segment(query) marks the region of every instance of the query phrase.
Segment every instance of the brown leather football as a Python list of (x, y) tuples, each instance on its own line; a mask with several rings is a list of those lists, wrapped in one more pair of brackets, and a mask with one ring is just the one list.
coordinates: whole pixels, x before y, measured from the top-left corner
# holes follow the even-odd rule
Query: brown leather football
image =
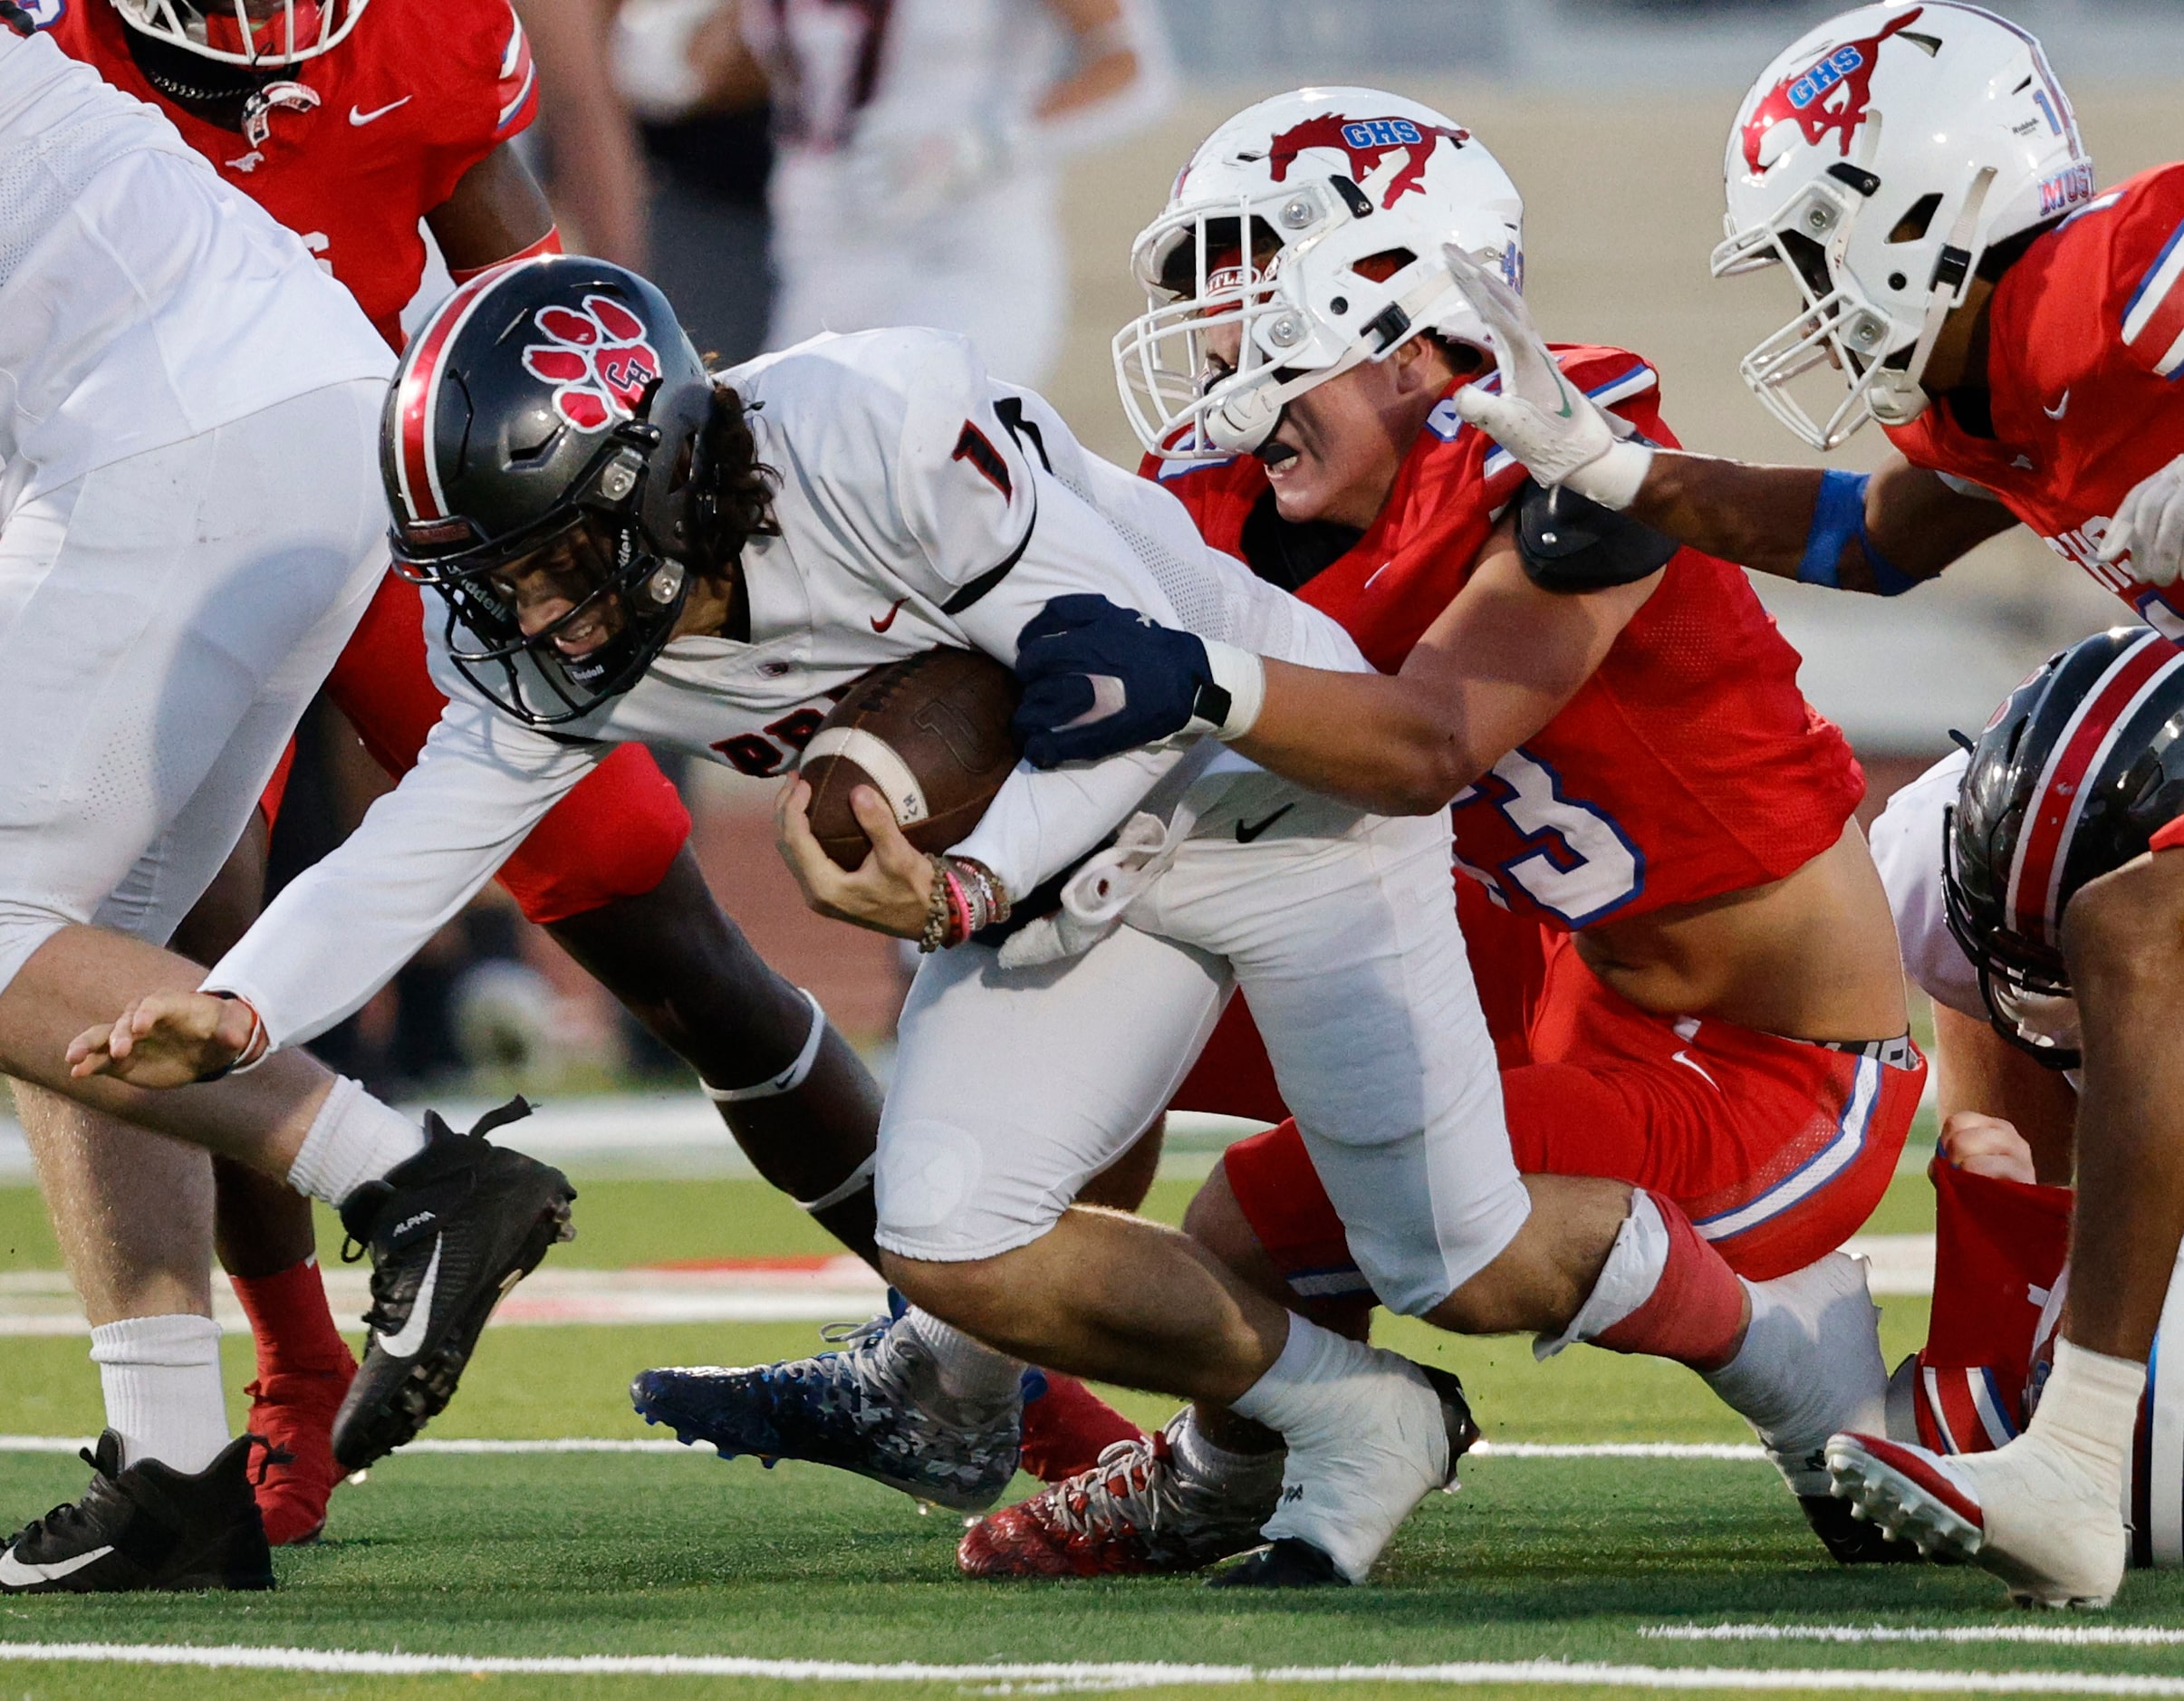
[(974, 827), (1019, 759), (1009, 724), (1021, 690), (1014, 671), (980, 651), (938, 647), (874, 669), (857, 680), (803, 750), (798, 770), (813, 787), (808, 814), (813, 831), (832, 860), (845, 870), (859, 867), (870, 850), (870, 841), (850, 807), (853, 787), (867, 783), (889, 800), (907, 836), (919, 850), (938, 853), (958, 841)]

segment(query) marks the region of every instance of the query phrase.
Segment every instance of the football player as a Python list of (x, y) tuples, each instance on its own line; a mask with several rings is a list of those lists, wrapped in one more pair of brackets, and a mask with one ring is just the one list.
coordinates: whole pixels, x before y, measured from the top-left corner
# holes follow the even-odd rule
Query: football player
[[(1976, 1102), (1946, 1117), (1934, 1178), (1939, 1194), (1934, 1310), (1926, 1347), (1892, 1379), (1889, 1437), (1946, 1455), (1985, 1453), (2016, 1437), (2038, 1403), (2067, 1284), (2063, 1276), (2071, 1210), (2069, 1175), (2069, 1123), (2050, 1107), (2075, 1098), (2078, 1022), (2063, 949), (2066, 908), (2089, 883), (2143, 855), (2152, 836), (2184, 810), (2179, 726), (2184, 724), (2184, 653), (2143, 627), (2098, 633), (2056, 656), (2016, 691), (1974, 743), (1897, 794), (1873, 833), (1912, 971), (1938, 1004), (1971, 1020), (2026, 1072), (1996, 1076)], [(2158, 1332), (2136, 1433), (2123, 1469), (2130, 1562), (2140, 1566), (2184, 1564), (2184, 1500), (2177, 1492), (2180, 1379), (2161, 1373)], [(2160, 1321), (2170, 1339), (2184, 1326), (2184, 1284), (2172, 1278)], [(1929, 791), (1946, 786), (1945, 810), (1926, 807)]]
[[(1207, 539), (1342, 620), (1381, 672), (1338, 677), (1223, 652), (1086, 598), (1056, 604), (1026, 633), (1018, 664), (1029, 683), (1018, 720), (1034, 763), (1078, 761), (1193, 726), (1229, 693), (1219, 735), (1270, 770), (1374, 808), (1452, 813), (1458, 866), (1528, 929), (1496, 933), (1545, 957), (1537, 970), (1498, 947), (1479, 956), (1482, 977), (1532, 988), (1501, 1079), (1519, 1168), (1636, 1183), (1633, 1242), (1664, 1221), (1708, 1250), (1685, 1270), (1657, 1264), (1619, 1300), (1632, 1317), (1601, 1342), (1687, 1361), (1750, 1419), (1829, 1547), (1843, 1559), (1888, 1557), (1831, 1496), (1819, 1450), (1841, 1414), (1879, 1415), (1885, 1378), (1862, 1264), (1837, 1252), (1888, 1187), (1922, 1088), (1885, 896), (1852, 814), (1863, 782), (1844, 740), (1797, 692), (1797, 661), (1737, 569), (1600, 510), (1559, 501), (1458, 414), (1464, 394), (1492, 386), (1485, 326), (1454, 285), (1439, 248), (1448, 239), (1510, 281), (1522, 276), (1521, 210), (1515, 188), (1477, 138), (1445, 115), (1376, 90), (1313, 89), (1248, 108), (1201, 145), (1134, 251), (1151, 308), (1114, 341), (1125, 400), (1155, 476), (1181, 498)], [(1248, 1509), (1277, 1485), (1271, 1438), (1204, 1409), (1140, 1453), (990, 1520), (963, 1544), (973, 1571), (1164, 1570), (1199, 1564), (1249, 1532)], [(1345, 1311), (1361, 1331), (1371, 1295), (1293, 1125), (1234, 1146), (1192, 1209), (1192, 1229), (1237, 1268)], [(1653, 369), (1624, 350), (1571, 345), (1552, 355), (1562, 378), (1636, 437), (1668, 444)], [(1826, 1363), (1796, 1399), (1773, 1404), (1781, 1364), (1815, 1341)], [(1679, 1293), (1679, 1331), (1658, 1328), (1653, 1293)], [(1075, 1504), (1105, 1481), (1102, 1518)]]
[[(1772, 413), (1811, 445), (1833, 447), (1870, 418), (1881, 421), (1897, 452), (1871, 477), (1688, 456), (1620, 437), (1605, 416), (1562, 382), (1513, 299), (1458, 256), (1454, 262), (1498, 338), (1503, 386), (1464, 400), (1465, 414), (1545, 481), (1763, 572), (1875, 595), (1906, 592), (1987, 537), (2021, 522), (2170, 638), (2184, 633), (2184, 166), (2163, 166), (2100, 192), (2072, 110), (2036, 40), (1977, 7), (1933, 2), (1861, 7), (1804, 34), (1765, 72), (1742, 103), (1727, 147), (1727, 237), (1714, 254), (1717, 275), (1781, 265), (1800, 293), (1795, 318), (1744, 359), (1742, 373)], [(2080, 1109), (2070, 1292), (2047, 1390), (2026, 1432), (1998, 1451), (1940, 1466), (1922, 1453), (1845, 1437), (1830, 1459), (1840, 1486), (1878, 1517), (1996, 1572), (2022, 1600), (2102, 1604), (2122, 1575), (2120, 1483), (2184, 1219), (2184, 1056), (2170, 1041), (2172, 991), (2184, 973), (2184, 859), (2162, 854), (2184, 835), (2173, 827), (2150, 840), (2150, 852), (2091, 883), (2072, 903), (2063, 947), (2083, 1029), (2085, 1090)], [(1793, 391), (1831, 367), (1842, 386), (1820, 418)]]
[[(862, 1385), (963, 1427), (984, 1408), (1008, 1435), (1022, 1357), (1222, 1401), (1284, 1437), (1288, 1457), (1268, 1555), (1239, 1575), (1256, 1585), (1355, 1581), (1474, 1434), (1455, 1383), (1289, 1313), (1162, 1227), (1067, 1204), (1084, 1179), (1121, 1158), (1165, 1100), (1235, 985), (1247, 988), (1297, 1123), (1361, 1265), (1390, 1304), (1589, 1337), (1717, 1342), (1736, 1331), (1743, 1291), (1678, 1211), (1608, 1180), (1515, 1173), (1488, 1045), (1448, 895), (1447, 817), (1391, 818), (1306, 792), (1195, 738), (1049, 774), (1019, 769), (969, 837), (944, 858), (913, 851), (876, 791), (851, 793), (874, 850), (854, 872), (836, 868), (810, 832), (801, 780), (781, 793), (782, 844), (815, 908), (935, 947), (909, 999), (878, 1151), (881, 1267), (915, 1305), (915, 1333), (963, 1343), (913, 1382), (887, 1336), (857, 1350), (871, 1384), (831, 1388), (852, 1426)], [(963, 340), (921, 330), (821, 339), (711, 379), (649, 284), (604, 263), (544, 258), (495, 272), (457, 292), (411, 346), (397, 376), (382, 443), (399, 562), (447, 598), (443, 716), (420, 762), (341, 850), (295, 881), (195, 993), (152, 995), (76, 1042), (78, 1067), (155, 1085), (190, 1080), (252, 1043), (306, 1037), (359, 1004), (492, 870), (539, 815), (618, 743), (646, 735), (717, 756), (726, 741), (809, 739), (836, 693), (878, 663), (947, 643), (1011, 659), (1026, 618), (1063, 591), (1113, 595), (1218, 641), (1330, 668), (1367, 666), (1341, 627), (1206, 547), (1172, 496), (1089, 456), (1038, 398), (987, 380)], [(999, 1492), (1012, 1452), (935, 1458), (930, 1497), (973, 1504)], [(995, 945), (1016, 899), (1070, 870), (1057, 904)]]
[[(366, 470), (390, 357), (366, 321), (295, 236), (223, 185), (165, 119), (67, 57), (14, 6), (0, 27), (0, 149), (11, 163), (0, 227), (0, 706), (19, 729), (0, 792), (0, 1071), (105, 1118), (126, 1114), (193, 1152), (193, 1184), (168, 1203), (210, 1220), (208, 1150), (343, 1207), (348, 1229), (373, 1253), (373, 1343), (337, 1430), (353, 1466), (405, 1438), (449, 1393), (497, 1293), (535, 1263), (567, 1216), (570, 1191), (557, 1171), (477, 1139), (439, 1139), (298, 1054), (243, 1077), (160, 1099), (71, 1075), (62, 1058), (70, 1035), (126, 985), (195, 986), (202, 969), (160, 948), (229, 855), (296, 723), (381, 577), (382, 500)], [(85, 1497), (28, 1525), (0, 1550), (0, 1593), (271, 1586), (270, 1557), (250, 1483), (252, 1442), (228, 1443), (214, 1325), (201, 1305), (120, 1314), (86, 1281), (96, 1358), (129, 1371), (107, 1383), (109, 1421)]]
[[(87, 0), (31, 8), (51, 41), (162, 113), (220, 176), (302, 236), (393, 348), (427, 264), (420, 220), (458, 281), (515, 258), (560, 249), (551, 213), (513, 146), (536, 109), (535, 81), (524, 30), (500, 0)], [(869, 1164), (880, 1095), (864, 1069), (811, 1000), (764, 964), (713, 901), (687, 847), (688, 815), (647, 752), (632, 745), (601, 765), (512, 856), (500, 876), (520, 906), (696, 1070), (760, 1170), (870, 1258)], [(222, 1410), (214, 1365), (188, 1402), (137, 1400), (128, 1390), (141, 1364), (158, 1368), (161, 1335), (208, 1319), (213, 1218), (202, 1207), (207, 1186), (202, 1158), (32, 1091), (22, 1095), (24, 1115), (68, 1262), (101, 1329), (130, 1323), (130, 1341), (93, 1341), (109, 1400), (135, 1412), (131, 1445), (154, 1456), (178, 1440), (185, 1413)], [(328, 1311), (315, 1262), (309, 1201), (237, 1166), (219, 1168), (217, 1245), (257, 1341), (250, 1427), (291, 1456), (263, 1470), (256, 1491), (275, 1545), (315, 1536), (339, 1476), (329, 1437), (354, 1365)], [(422, 608), (416, 586), (387, 574), (326, 685), (377, 762), (397, 776), (412, 765), (443, 701), (426, 670)], [(256, 912), (251, 900), (195, 914), (181, 936), (191, 954), (214, 961)], [(236, 886), (253, 893), (262, 887), (262, 835), (239, 850)]]

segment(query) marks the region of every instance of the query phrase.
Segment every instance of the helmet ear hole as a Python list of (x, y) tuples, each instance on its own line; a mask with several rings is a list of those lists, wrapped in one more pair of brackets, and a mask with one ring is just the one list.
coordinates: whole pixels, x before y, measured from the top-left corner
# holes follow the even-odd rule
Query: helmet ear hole
[(1929, 192), (1918, 199), (1899, 219), (1887, 236), (1887, 243), (1897, 244), (1918, 241), (1926, 235), (1941, 203), (1942, 196), (1938, 192)]

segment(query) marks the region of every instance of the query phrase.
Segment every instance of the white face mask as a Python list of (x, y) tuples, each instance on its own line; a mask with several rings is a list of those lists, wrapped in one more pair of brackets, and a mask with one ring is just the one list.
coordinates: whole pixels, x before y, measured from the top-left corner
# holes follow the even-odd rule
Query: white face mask
[(1997, 1009), (2016, 1024), (2021, 1035), (2038, 1045), (2073, 1052), (2081, 1050), (2081, 1032), (2078, 1008), (2073, 997), (2037, 994), (2014, 987), (1997, 976), (1994, 989), (1994, 1002)]

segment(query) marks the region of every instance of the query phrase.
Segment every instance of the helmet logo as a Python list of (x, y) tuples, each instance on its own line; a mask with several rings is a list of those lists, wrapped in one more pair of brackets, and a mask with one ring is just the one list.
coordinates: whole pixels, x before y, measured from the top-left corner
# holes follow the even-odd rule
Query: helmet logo
[(1743, 127), (1743, 151), (1749, 171), (1756, 177), (1761, 173), (1761, 152), (1766, 135), (1777, 123), (1798, 122), (1808, 144), (1817, 146), (1828, 130), (1838, 132), (1842, 155), (1848, 159), (1852, 136), (1866, 117), (1871, 99), (1871, 82), (1881, 42), (1909, 26), (1923, 12), (1920, 6), (1898, 16), (1872, 36), (1856, 39), (1835, 48), (1804, 72), (1781, 82), (1757, 106)]
[(580, 310), (554, 304), (538, 310), (533, 322), (550, 341), (525, 346), (521, 359), (527, 372), (555, 387), (552, 404), (562, 420), (585, 433), (602, 431), (616, 419), (632, 417), (647, 386), (660, 375), (660, 360), (648, 339), (643, 321), (620, 303), (602, 294), (586, 296)]
[(1291, 128), (1270, 139), (1268, 158), (1272, 180), (1281, 183), (1300, 154), (1309, 149), (1338, 149), (1349, 154), (1352, 178), (1360, 182), (1381, 165), (1385, 156), (1400, 149), (1405, 155), (1404, 162), (1389, 184), (1380, 205), (1386, 210), (1404, 193), (1422, 189), (1422, 178), (1441, 139), (1459, 149), (1470, 137), (1465, 129), (1419, 123), (1400, 116), (1353, 120), (1341, 114), (1323, 114)]

